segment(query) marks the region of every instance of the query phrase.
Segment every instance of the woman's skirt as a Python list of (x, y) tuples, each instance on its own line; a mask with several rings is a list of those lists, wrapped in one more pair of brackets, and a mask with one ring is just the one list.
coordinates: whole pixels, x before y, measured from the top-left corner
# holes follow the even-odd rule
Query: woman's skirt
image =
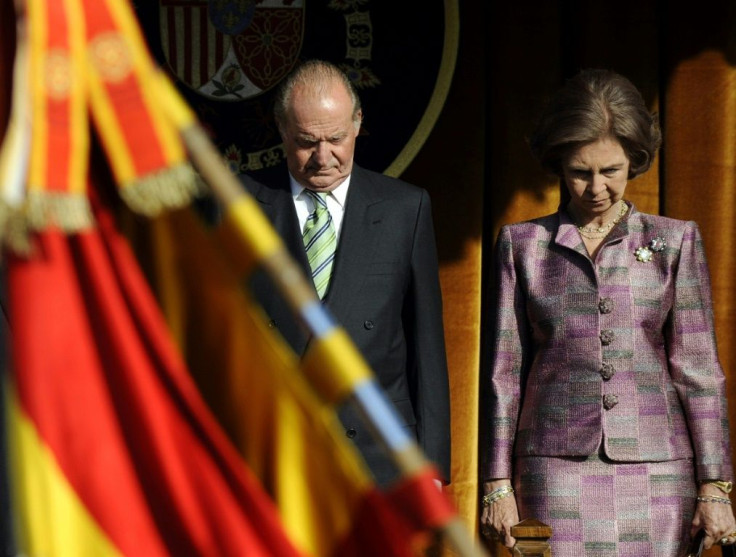
[(692, 460), (649, 463), (614, 463), (599, 454), (588, 457), (521, 457), (516, 460), (514, 483), (520, 519), (535, 518), (552, 527), (553, 534), (550, 540), (553, 557), (678, 557), (686, 554), (691, 524), (695, 508), (697, 491)]

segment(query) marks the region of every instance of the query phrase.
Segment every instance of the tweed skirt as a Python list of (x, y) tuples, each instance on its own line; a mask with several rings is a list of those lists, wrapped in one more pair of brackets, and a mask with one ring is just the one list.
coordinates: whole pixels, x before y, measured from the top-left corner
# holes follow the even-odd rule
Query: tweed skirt
[(697, 490), (692, 460), (638, 463), (614, 463), (599, 454), (588, 457), (522, 457), (516, 459), (514, 481), (520, 518), (535, 518), (551, 526), (554, 534), (550, 540), (553, 557), (680, 557), (686, 554), (690, 529), (696, 503)]

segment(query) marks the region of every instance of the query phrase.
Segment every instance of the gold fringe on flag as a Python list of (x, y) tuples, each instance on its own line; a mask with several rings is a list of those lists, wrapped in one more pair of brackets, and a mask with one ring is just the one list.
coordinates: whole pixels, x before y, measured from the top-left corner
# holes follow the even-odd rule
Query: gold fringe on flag
[(141, 214), (152, 217), (167, 209), (172, 209), (184, 207), (195, 197), (204, 193), (205, 185), (190, 164), (181, 164), (170, 168), (149, 174), (122, 188), (120, 192), (122, 197), (131, 209)]
[(89, 200), (84, 193), (63, 193), (30, 191), (27, 198), (25, 215), (29, 228), (33, 230), (40, 230), (46, 228), (51, 223), (64, 232), (69, 233), (77, 232), (90, 228), (94, 221), (91, 211)]
[(22, 255), (30, 255), (32, 250), (29, 239), (30, 235), (29, 231), (28, 224), (22, 213), (8, 210), (2, 217), (2, 222), (0, 225), (0, 230), (2, 234), (2, 240), (13, 252)]

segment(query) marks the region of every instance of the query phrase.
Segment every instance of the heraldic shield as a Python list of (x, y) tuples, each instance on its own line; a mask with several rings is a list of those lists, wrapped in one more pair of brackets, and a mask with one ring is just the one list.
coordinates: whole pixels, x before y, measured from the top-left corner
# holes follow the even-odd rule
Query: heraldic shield
[(225, 101), (240, 101), (257, 96), (275, 86), (293, 67), (301, 53), (304, 31), (305, 0), (159, 0), (161, 42), (164, 56), (173, 73), (191, 89), (204, 96)]

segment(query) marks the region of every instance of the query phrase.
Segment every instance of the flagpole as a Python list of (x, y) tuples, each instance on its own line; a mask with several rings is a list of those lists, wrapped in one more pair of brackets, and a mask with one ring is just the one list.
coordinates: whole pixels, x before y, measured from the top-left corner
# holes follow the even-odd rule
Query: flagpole
[[(314, 338), (314, 351), (305, 355), (305, 372), (320, 395), (332, 403), (347, 399), (359, 409), (377, 438), (385, 445), (404, 478), (411, 478), (430, 468), (431, 464), (413, 439), (406, 434), (397, 413), (386, 398), (367, 364), (345, 332), (334, 320), (318, 298), (302, 270), (290, 255), (282, 241), (256, 202), (231, 172), (201, 126), (191, 122), (181, 133), (193, 162), (202, 177), (225, 208), (225, 217), (237, 232), (245, 253), (251, 257), (250, 266), (260, 265), (265, 269), (283, 296)], [(487, 555), (481, 546), (475, 543), (456, 513), (454, 517), (440, 526), (439, 532), (461, 557), (481, 557)], [(438, 490), (435, 497), (446, 497)], [(317, 361), (320, 365), (309, 365)]]

